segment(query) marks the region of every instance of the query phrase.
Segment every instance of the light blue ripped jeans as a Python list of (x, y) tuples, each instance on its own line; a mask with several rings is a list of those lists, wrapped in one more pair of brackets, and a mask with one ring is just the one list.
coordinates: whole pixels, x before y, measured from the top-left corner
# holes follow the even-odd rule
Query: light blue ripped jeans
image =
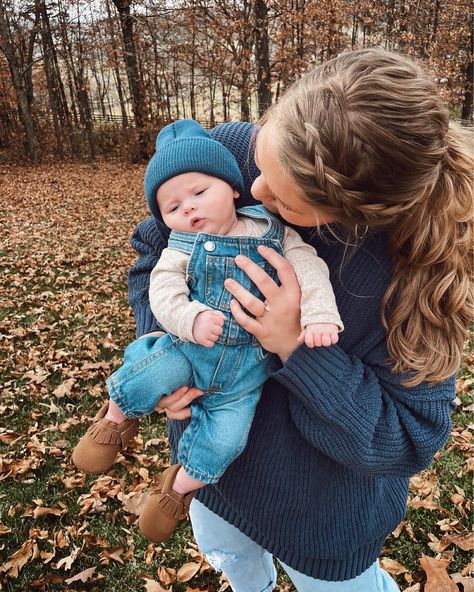
[[(190, 516), (196, 541), (199, 547), (215, 570), (223, 572), (229, 580), (233, 592), (269, 592), (275, 589), (277, 576), (272, 555), (245, 535), (239, 530), (209, 510), (195, 498), (190, 505)], [(355, 578), (340, 582), (334, 582), (315, 579), (296, 571), (280, 561), (280, 563), (298, 592), (400, 592), (394, 580), (379, 566), (378, 560), (364, 572)]]

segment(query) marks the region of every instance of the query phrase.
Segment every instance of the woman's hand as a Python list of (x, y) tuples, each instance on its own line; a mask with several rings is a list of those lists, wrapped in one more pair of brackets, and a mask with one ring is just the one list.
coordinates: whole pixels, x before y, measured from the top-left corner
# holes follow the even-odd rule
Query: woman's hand
[[(257, 251), (276, 269), (281, 286), (277, 285), (275, 281), (262, 269), (247, 257), (240, 255), (235, 258), (236, 263), (249, 277), (265, 297), (265, 303), (254, 296), (233, 279), (226, 279), (224, 284), (226, 289), (236, 298), (231, 301), (231, 311), (238, 324), (257, 338), (260, 343), (266, 350), (277, 354), (284, 363), (299, 345), (297, 339), (301, 332), (300, 319), (300, 306), (301, 292), (295, 272), (287, 260), (271, 248), (260, 245)], [(255, 318), (250, 317), (241, 307), (244, 306)]]
[(169, 395), (162, 396), (155, 410), (159, 412), (164, 411), (169, 419), (179, 420), (191, 417), (191, 413), (190, 404), (197, 398), (204, 394), (204, 392), (194, 387), (183, 386), (178, 389)]

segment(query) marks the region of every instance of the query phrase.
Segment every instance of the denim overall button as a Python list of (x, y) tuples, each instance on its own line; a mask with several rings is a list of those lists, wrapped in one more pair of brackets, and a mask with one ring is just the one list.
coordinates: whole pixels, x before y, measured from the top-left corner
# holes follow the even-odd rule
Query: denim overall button
[(216, 246), (214, 242), (212, 241), (206, 241), (203, 246), (206, 251), (211, 252), (215, 250)]

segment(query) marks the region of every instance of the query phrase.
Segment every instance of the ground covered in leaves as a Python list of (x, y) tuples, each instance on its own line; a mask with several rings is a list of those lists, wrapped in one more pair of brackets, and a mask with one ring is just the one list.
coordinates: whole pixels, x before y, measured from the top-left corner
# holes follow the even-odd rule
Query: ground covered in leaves
[[(123, 346), (133, 338), (133, 319), (127, 303), (125, 274), (135, 258), (128, 241), (135, 224), (147, 215), (142, 190), (144, 167), (109, 161), (95, 166), (72, 164), (50, 165), (33, 168), (0, 167), (1, 236), (0, 251), (0, 288), (2, 296), (0, 316), (1, 360), (0, 441), (0, 589), (15, 591), (32, 590), (186, 592), (230, 590), (224, 579), (214, 574), (194, 543), (189, 526), (184, 524), (168, 545), (151, 545), (140, 535), (136, 525), (140, 496), (156, 473), (168, 463), (166, 432), (163, 418), (156, 415), (141, 422), (140, 437), (106, 476), (85, 477), (70, 464), (70, 451), (105, 397), (104, 380), (120, 363)], [(473, 430), (468, 414), (472, 409), (474, 357), (468, 348), (458, 382), (458, 402), (451, 439), (428, 470), (413, 478), (407, 517), (388, 540), (381, 563), (407, 592), (474, 592), (469, 562), (474, 545), (469, 523), (471, 511), (470, 488), (474, 459), (469, 456)], [(294, 590), (282, 575), (279, 581), (279, 592)]]

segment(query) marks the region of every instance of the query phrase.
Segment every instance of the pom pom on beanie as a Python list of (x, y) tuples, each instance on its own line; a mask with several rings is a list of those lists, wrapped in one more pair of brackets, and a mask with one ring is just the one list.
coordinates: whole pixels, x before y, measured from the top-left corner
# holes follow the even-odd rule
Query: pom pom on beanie
[(145, 194), (150, 211), (157, 219), (162, 220), (156, 198), (159, 187), (168, 180), (178, 175), (189, 172), (199, 172), (219, 178), (227, 182), (242, 195), (244, 187), (242, 175), (236, 160), (230, 151), (211, 137), (195, 120), (179, 120), (164, 127), (157, 136), (156, 143), (156, 151), (149, 163), (146, 171), (144, 184)]

